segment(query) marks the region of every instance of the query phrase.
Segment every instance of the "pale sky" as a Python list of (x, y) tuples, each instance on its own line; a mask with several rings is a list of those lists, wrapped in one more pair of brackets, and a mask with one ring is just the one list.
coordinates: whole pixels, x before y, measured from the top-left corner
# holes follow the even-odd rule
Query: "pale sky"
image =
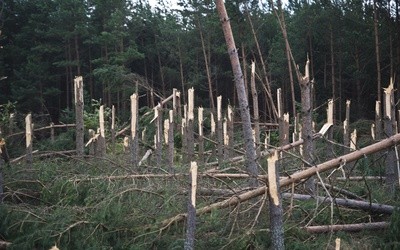
[[(177, 4), (178, 0), (167, 0), (165, 1), (171, 3), (171, 8), (179, 8), (179, 6)], [(150, 5), (153, 7), (157, 5), (158, 0), (149, 0)], [(282, 0), (283, 7), (284, 6), (286, 6), (288, 2), (288, 0)], [(268, 1), (266, 0), (259, 0), (260, 3)]]

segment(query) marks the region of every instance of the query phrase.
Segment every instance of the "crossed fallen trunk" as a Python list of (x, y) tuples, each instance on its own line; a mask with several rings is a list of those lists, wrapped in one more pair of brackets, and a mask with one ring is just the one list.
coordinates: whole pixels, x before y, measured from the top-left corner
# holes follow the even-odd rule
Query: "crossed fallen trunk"
[[(318, 172), (320, 173), (357, 160), (367, 155), (375, 153), (387, 148), (394, 146), (400, 142), (400, 133), (376, 143), (339, 157), (314, 166), (304, 170), (296, 172), (289, 176), (279, 180), (280, 187), (284, 187), (308, 178), (314, 175)], [(265, 185), (239, 195), (233, 196), (225, 200), (200, 208), (196, 210), (196, 215), (200, 215), (211, 212), (212, 210), (225, 208), (235, 206), (241, 202), (254, 198), (267, 192), (268, 189)], [(183, 221), (186, 217), (188, 213), (182, 213), (161, 222), (161, 227), (165, 228), (171, 225), (171, 224)]]

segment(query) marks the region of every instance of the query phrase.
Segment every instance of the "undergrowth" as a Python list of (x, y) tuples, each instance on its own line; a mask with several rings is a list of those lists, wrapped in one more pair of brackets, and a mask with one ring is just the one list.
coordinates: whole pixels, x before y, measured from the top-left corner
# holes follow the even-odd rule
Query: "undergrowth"
[[(4, 179), (4, 202), (0, 206), (0, 240), (6, 240), (12, 243), (9, 249), (48, 249), (55, 244), (62, 249), (183, 249), (185, 237), (185, 223), (176, 223), (163, 228), (162, 221), (186, 211), (189, 182), (187, 176), (178, 175), (166, 178), (141, 177), (131, 179), (128, 175), (139, 174), (167, 173), (162, 167), (153, 167), (149, 165), (134, 168), (128, 164), (130, 158), (123, 153), (120, 145), (104, 159), (97, 159), (92, 157), (78, 158), (74, 156), (58, 155), (36, 160), (32, 167), (19, 163), (1, 169)], [(341, 249), (400, 249), (400, 213), (397, 211), (391, 216), (346, 208), (328, 204), (317, 204), (315, 200), (301, 201), (292, 201), (288, 199), (283, 202), (284, 212), (285, 242), (287, 249), (335, 249), (335, 238), (341, 238)], [(241, 203), (237, 206), (211, 212), (197, 217), (196, 240), (195, 249), (269, 249), (271, 245), (268, 205), (265, 201), (265, 195)], [(398, 193), (395, 199), (389, 199), (380, 180), (370, 181), (364, 180), (357, 182), (344, 181), (340, 183), (330, 180), (334, 177), (341, 177), (344, 173), (359, 176), (382, 175), (384, 170), (383, 163), (385, 155), (377, 154), (343, 166), (343, 171), (338, 170), (321, 173), (317, 180), (349, 190), (367, 201), (398, 206)], [(211, 178), (203, 176), (198, 181), (197, 207), (202, 207), (225, 199), (233, 194), (202, 193), (200, 189), (239, 190), (247, 186), (246, 180)], [(335, 233), (313, 234), (305, 232), (304, 226), (377, 222), (378, 221), (391, 221), (390, 227), (385, 230), (364, 231), (356, 233), (339, 232)], [(284, 154), (280, 164), (281, 175), (286, 176), (302, 168), (302, 162), (297, 148), (289, 154)], [(343, 153), (344, 149), (337, 144), (327, 150), (326, 140), (322, 139), (316, 142), (316, 151), (315, 164)], [(42, 141), (40, 150), (64, 150), (75, 146), (70, 142), (74, 132), (69, 131), (59, 135), (60, 139), (54, 143), (50, 141)], [(336, 189), (318, 187), (318, 195), (344, 198)], [(176, 174), (188, 173), (188, 165), (178, 164), (176, 168)], [(260, 159), (260, 173), (266, 174), (266, 160)], [(295, 193), (302, 193), (305, 188), (300, 184), (293, 187)], [(235, 171), (235, 166), (227, 164), (220, 169)], [(292, 187), (282, 189), (282, 192), (292, 192)], [(207, 170), (205, 166), (199, 165), (200, 170)], [(206, 144), (207, 151), (214, 145)], [(364, 137), (363, 143), (371, 139)]]

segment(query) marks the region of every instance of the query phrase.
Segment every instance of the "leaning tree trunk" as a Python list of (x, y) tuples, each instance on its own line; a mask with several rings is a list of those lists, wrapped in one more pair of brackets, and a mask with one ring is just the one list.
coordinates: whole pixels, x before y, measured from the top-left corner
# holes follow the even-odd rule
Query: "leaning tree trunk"
[(246, 164), (247, 170), (252, 177), (250, 180), (250, 186), (257, 186), (257, 180), (255, 176), (259, 173), (258, 172), (256, 161), (256, 154), (252, 132), (250, 113), (248, 101), (245, 89), (244, 81), (237, 50), (235, 46), (235, 43), (231, 27), (227, 13), (225, 7), (223, 0), (216, 0), (216, 5), (219, 16), (227, 45), (234, 77), (235, 84), (237, 92), (239, 104), (239, 108), (242, 122), (244, 137), (245, 142), (244, 142), (246, 153)]
[(200, 35), (202, 48), (204, 59), (206, 69), (208, 86), (209, 90), (209, 95), (211, 111), (214, 113), (215, 112), (215, 108), (213, 90), (212, 81), (210, 68), (209, 63), (209, 58), (207, 54), (204, 38), (203, 34), (203, 30), (200, 22), (198, 18), (197, 20), (197, 23)]
[(378, 101), (381, 101), (381, 72), (380, 59), (379, 40), (378, 21), (377, 11), (377, 6), (378, 2), (375, 0), (373, 2), (374, 27), (375, 45), (376, 58), (377, 76), (377, 91)]
[(292, 107), (293, 117), (296, 117), (295, 97), (294, 82), (292, 71), (291, 60), (291, 51), (288, 39), (287, 31), (284, 16), (284, 14), (281, 7), (281, 1), (278, 1), (278, 7), (281, 17), (281, 26), (282, 32), (285, 42), (285, 53), (287, 58), (288, 70), (290, 82), (291, 95)]

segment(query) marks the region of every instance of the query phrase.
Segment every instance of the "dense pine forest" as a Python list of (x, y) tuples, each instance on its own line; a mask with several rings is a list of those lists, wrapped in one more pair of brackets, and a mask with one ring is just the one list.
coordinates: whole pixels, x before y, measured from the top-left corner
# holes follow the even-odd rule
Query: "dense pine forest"
[[(19, 112), (49, 115), (54, 122), (58, 122), (60, 114), (72, 108), (73, 98), (73, 78), (79, 75), (84, 76), (86, 103), (95, 100), (109, 107), (114, 104), (120, 117), (127, 117), (130, 96), (138, 87), (141, 105), (152, 106), (172, 93), (174, 87), (185, 93), (188, 88), (195, 87), (197, 105), (214, 109), (217, 95), (224, 95), (224, 101), (236, 106), (237, 98), (233, 86), (233, 79), (218, 15), (213, 1), (179, 1), (176, 9), (167, 1), (159, 1), (158, 5), (152, 7), (148, 1), (58, 0), (4, 0), (1, 5), (0, 20), (1, 27), (0, 46), (0, 104), (15, 107)], [(287, 49), (290, 48), (294, 60), (302, 69), (308, 56), (310, 60), (310, 73), (314, 83), (313, 95), (316, 109), (330, 98), (334, 99), (336, 119), (344, 120), (344, 106), (347, 99), (352, 100), (352, 119), (372, 118), (375, 103), (382, 88), (388, 85), (390, 77), (397, 77), (400, 60), (399, 17), (399, 1), (377, 1), (353, 0), (349, 1), (301, 0), (291, 0), (280, 8), (280, 1), (235, 1), (226, 1), (226, 5), (244, 72), (245, 82), (249, 82), (250, 68), (252, 61), (256, 62), (257, 85), (261, 119), (266, 122), (275, 120), (266, 93), (269, 87), (274, 94), (277, 88), (282, 88), (284, 95), (284, 110), (292, 115), (300, 107), (300, 90), (293, 66), (288, 64)], [(285, 45), (282, 24), (288, 39), (289, 47)]]
[(399, 200), (400, 169), (398, 147), (400, 139), (398, 114), (400, 49), (400, 0), (263, 0), (205, 0), (152, 1), (144, 0), (4, 0), (0, 2), (0, 249), (332, 249), (400, 249), (400, 219)]

